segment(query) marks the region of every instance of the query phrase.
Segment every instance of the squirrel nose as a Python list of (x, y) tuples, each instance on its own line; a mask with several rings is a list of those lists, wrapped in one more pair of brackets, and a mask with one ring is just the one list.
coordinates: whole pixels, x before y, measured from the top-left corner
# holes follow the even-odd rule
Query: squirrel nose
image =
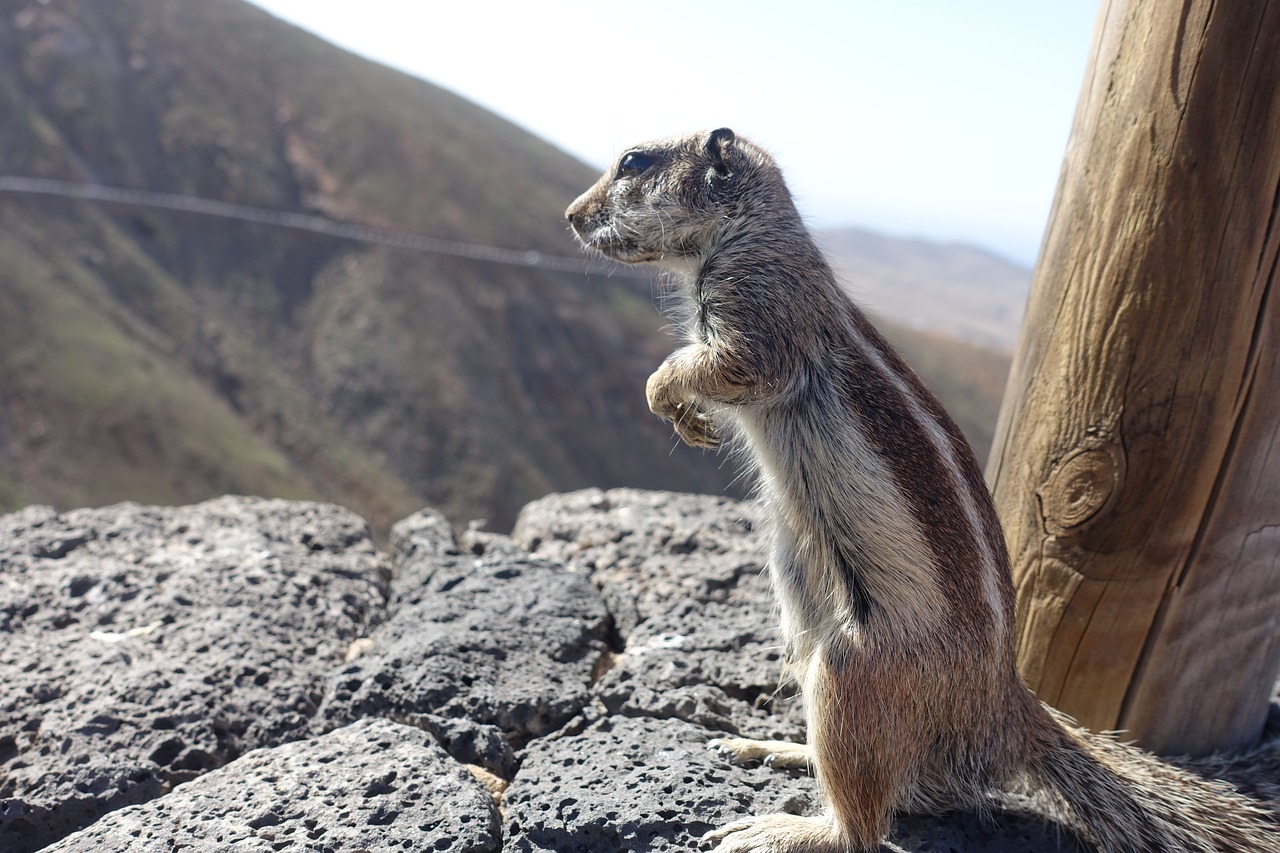
[(586, 218), (591, 206), (588, 196), (588, 192), (574, 200), (568, 207), (565, 212), (565, 217), (571, 225), (576, 227), (581, 225)]

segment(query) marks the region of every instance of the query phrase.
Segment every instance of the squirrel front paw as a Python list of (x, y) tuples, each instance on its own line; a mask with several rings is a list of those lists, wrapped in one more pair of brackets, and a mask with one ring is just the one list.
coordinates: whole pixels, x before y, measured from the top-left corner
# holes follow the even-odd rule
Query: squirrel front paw
[(682, 392), (676, 384), (670, 381), (670, 370), (665, 364), (650, 376), (646, 386), (646, 396), (651, 411), (671, 423), (680, 439), (690, 446), (714, 449), (720, 447), (721, 441), (714, 418), (703, 410), (693, 398)]

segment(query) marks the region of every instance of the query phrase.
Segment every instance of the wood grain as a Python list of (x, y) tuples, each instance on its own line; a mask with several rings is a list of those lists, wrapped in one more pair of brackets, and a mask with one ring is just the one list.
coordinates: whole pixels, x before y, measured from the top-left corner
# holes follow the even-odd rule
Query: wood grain
[(1094, 729), (1122, 729), (1156, 752), (1197, 754), (1251, 743), (1260, 734), (1280, 662), (1280, 346), (1275, 285), (1280, 239), (1275, 223), (1280, 193), (1280, 7), (1265, 2), (1132, 0), (1102, 4), (1090, 61), (987, 472), (1006, 527), (1018, 590), (1019, 664), (1028, 683), (1042, 697)]

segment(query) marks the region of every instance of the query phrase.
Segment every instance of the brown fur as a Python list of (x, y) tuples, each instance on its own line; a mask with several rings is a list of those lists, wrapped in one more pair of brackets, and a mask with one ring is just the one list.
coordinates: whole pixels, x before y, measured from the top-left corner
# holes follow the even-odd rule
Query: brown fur
[(1221, 784), (1206, 782), (1105, 737), (1084, 733), (1034, 699), (1021, 683), (1014, 666), (1014, 593), (1000, 524), (973, 454), (941, 406), (842, 291), (800, 220), (777, 166), (761, 149), (723, 129), (634, 147), (565, 213), (582, 243), (618, 261), (657, 263), (676, 274), (686, 303), (685, 343), (653, 373), (645, 390), (651, 407), (691, 445), (713, 447), (728, 438), (745, 449), (774, 520), (770, 570), (780, 605), (789, 663), (805, 695), (810, 743), (807, 748), (728, 738), (714, 745), (740, 760), (776, 755), (780, 767), (810, 761), (830, 809), (821, 819), (776, 815), (739, 821), (710, 834), (722, 851), (868, 851), (877, 849), (896, 811), (936, 812), (952, 808), (983, 809), (992, 790), (1032, 787), (1104, 851), (1280, 850), (1275, 829), (1259, 806)]

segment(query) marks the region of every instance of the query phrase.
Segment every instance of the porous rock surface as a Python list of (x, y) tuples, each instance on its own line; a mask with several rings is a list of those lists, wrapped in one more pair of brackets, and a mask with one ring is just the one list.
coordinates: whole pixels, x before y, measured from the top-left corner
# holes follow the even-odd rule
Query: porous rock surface
[(510, 548), (459, 552), (443, 519), (435, 513), (419, 513), (397, 524), (392, 533), (398, 565), (387, 621), (372, 635), (372, 642), (360, 656), (329, 677), (318, 723), (326, 727), (377, 714), (413, 721), (447, 739), (457, 757), (505, 776), (516, 768), (512, 748), (562, 727), (588, 704), (593, 673), (604, 654), (609, 619), (602, 599), (585, 574), (566, 571), (563, 565)]
[(195, 507), (157, 508), (129, 505), (59, 514), (36, 506), (0, 520), (0, 849), (17, 852), (37, 849), (121, 806), (150, 800), (256, 746), (283, 740), (314, 717), (324, 678), (384, 605), (388, 572), (360, 518), (340, 507), (225, 497)]
[[(530, 503), (510, 537), (469, 529), (459, 542), (442, 516), (425, 510), (396, 525), (391, 555), (379, 556), (362, 521), (342, 508), (234, 497), (186, 508), (113, 507), (64, 513), (34, 507), (0, 520), (0, 850), (236, 850), (671, 851), (700, 849), (699, 836), (736, 817), (778, 811), (806, 814), (820, 809), (815, 781), (803, 773), (731, 765), (705, 745), (720, 734), (802, 740), (804, 717), (782, 674), (780, 645), (764, 566), (767, 544), (757, 507), (718, 498), (623, 490), (589, 490)], [(1010, 798), (985, 821), (971, 815), (900, 818), (886, 850), (951, 853), (1080, 850), (1069, 833)]]
[(540, 740), (526, 750), (519, 775), (504, 797), (508, 850), (556, 853), (588, 853), (607, 850), (670, 851), (691, 849), (692, 840), (729, 820), (751, 814), (751, 810), (809, 812), (816, 806), (811, 780), (761, 767), (730, 769), (720, 757), (706, 749), (707, 730), (683, 720), (635, 716), (607, 716), (579, 730)]
[(552, 556), (589, 575), (599, 584), (615, 615), (622, 648), (596, 686), (596, 694), (609, 713), (683, 718), (712, 731), (769, 739), (803, 740), (802, 718), (786, 685), (780, 685), (782, 650), (765, 566), (766, 548), (758, 506), (722, 498), (632, 490), (590, 491), (551, 496), (529, 504), (519, 517), (511, 538), (534, 553)]
[(180, 836), (182, 851), (208, 853), (301, 850), (329, 853), (369, 850), (485, 852), (501, 850), (497, 807), (488, 791), (470, 772), (449, 757), (429, 733), (382, 719), (367, 719), (312, 739), (249, 752), (231, 764), (201, 777), (148, 804), (124, 808), (46, 849), (65, 853), (174, 848)]

